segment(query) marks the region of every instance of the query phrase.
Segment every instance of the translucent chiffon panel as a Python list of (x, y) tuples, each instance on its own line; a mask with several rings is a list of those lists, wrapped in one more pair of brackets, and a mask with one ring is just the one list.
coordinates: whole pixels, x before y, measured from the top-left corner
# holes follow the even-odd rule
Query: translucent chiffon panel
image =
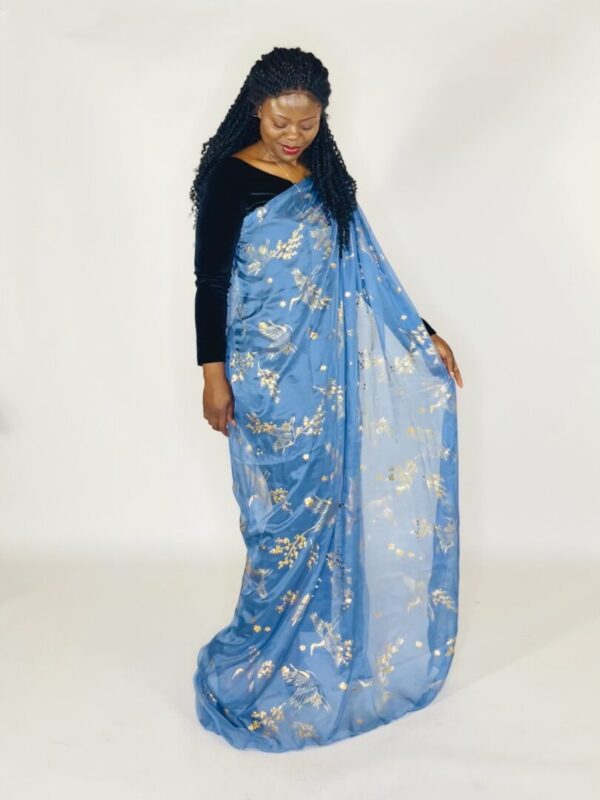
[(237, 248), (228, 304), (226, 370), (234, 392), (236, 426), (230, 426), (229, 443), (233, 483), (247, 555), (239, 598), (232, 621), (200, 649), (194, 681), (198, 721), (236, 747), (280, 751), (330, 743), (366, 731), (429, 704), (441, 689), (453, 658), (458, 616), (459, 540), (456, 390), (415, 308), (386, 259), (360, 206), (352, 215), (352, 250), (338, 262), (336, 220), (328, 221), (310, 176), (246, 216)]

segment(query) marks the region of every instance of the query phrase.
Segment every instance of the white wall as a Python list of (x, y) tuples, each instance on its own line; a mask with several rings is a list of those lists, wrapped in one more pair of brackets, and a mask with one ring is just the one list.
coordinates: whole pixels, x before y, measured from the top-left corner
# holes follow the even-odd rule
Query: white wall
[(484, 556), (501, 549), (513, 555), (597, 552), (598, 340), (600, 118), (598, 37), (600, 9), (597, 3), (471, 0), (371, 3), (151, 2), (3, 1), (0, 17), (1, 154), (1, 258), (0, 439), (2, 451), (0, 554), (17, 555), (195, 556), (208, 561), (243, 551), (225, 440), (202, 417), (202, 369), (195, 364), (192, 216), (188, 194), (202, 143), (215, 132), (255, 59), (276, 45), (300, 46), (317, 54), (329, 68), (333, 87), (330, 122), (348, 168), (359, 184), (358, 199), (413, 302), (454, 349), (466, 384), (459, 391), (461, 546)]

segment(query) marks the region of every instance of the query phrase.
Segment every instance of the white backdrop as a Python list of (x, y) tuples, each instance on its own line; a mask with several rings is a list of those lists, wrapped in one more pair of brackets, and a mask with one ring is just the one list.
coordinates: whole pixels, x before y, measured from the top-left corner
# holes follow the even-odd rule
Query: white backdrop
[[(1, 184), (0, 589), (2, 748), (6, 758), (0, 793), (11, 800), (47, 797), (130, 800), (194, 799), (205, 782), (210, 800), (268, 796), (285, 779), (288, 799), (336, 795), (376, 800), (416, 791), (427, 797), (455, 787), (463, 799), (558, 798), (591, 792), (599, 700), (592, 666), (599, 608), (598, 459), (600, 188), (600, 6), (591, 0), (401, 0), (361, 3), (305, 0), (301, 3), (170, 0), (2, 0), (0, 7)], [(453, 347), (466, 385), (458, 389), (462, 575), (460, 644), (449, 684), (432, 708), (339, 746), (266, 765), (253, 776), (237, 767), (243, 757), (195, 723), (191, 681), (197, 649), (231, 618), (242, 574), (244, 552), (225, 439), (202, 418), (202, 369), (195, 364), (193, 230), (189, 192), (202, 143), (214, 134), (254, 61), (277, 44), (312, 50), (331, 70), (331, 126), (375, 234), (418, 310)]]
[(202, 142), (215, 132), (254, 60), (276, 44), (299, 45), (316, 53), (331, 71), (331, 125), (350, 172), (358, 182), (358, 196), (391, 263), (419, 311), (454, 348), (466, 385), (458, 390), (463, 542), (469, 548), (553, 553), (599, 551), (596, 522), (598, 418), (593, 415), (599, 387), (598, 355), (599, 155), (598, 31), (600, 8), (594, 2), (410, 2), (350, 4), (302, 2), (301, 12), (285, 15), (279, 3), (176, 2), (4, 2), (2, 16), (2, 274), (1, 423), (3, 457), (1, 550), (6, 553), (175, 554), (219, 559), (242, 548), (231, 485), (226, 438), (210, 428), (201, 415), (202, 374), (195, 362), (193, 319), (193, 231), (188, 194)]

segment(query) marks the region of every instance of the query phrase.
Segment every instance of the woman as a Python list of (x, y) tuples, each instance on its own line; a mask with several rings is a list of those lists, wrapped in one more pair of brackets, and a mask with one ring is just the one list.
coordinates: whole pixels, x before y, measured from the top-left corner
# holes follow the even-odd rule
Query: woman
[(326, 744), (370, 730), (430, 703), (441, 689), (453, 658), (458, 612), (459, 538), (456, 388), (463, 383), (450, 346), (421, 319), (385, 257), (356, 198), (356, 184), (347, 171), (330, 130), (326, 113), (331, 91), (325, 66), (313, 55), (296, 48), (276, 48), (256, 62), (217, 133), (205, 144), (191, 193), (196, 211), (196, 311), (198, 358), (204, 372), (204, 416), (212, 427), (228, 437), (234, 488), (247, 555), (240, 595), (232, 621), (199, 650), (194, 682), (199, 723), (237, 747), (279, 752)]

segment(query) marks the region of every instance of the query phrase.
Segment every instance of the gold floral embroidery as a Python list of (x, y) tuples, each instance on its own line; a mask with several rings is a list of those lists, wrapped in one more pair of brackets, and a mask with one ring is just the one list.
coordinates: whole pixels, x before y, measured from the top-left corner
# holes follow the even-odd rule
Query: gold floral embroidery
[(392, 427), (390, 421), (385, 417), (381, 417), (378, 419), (373, 421), (372, 425), (376, 434), (384, 434), (388, 436), (392, 436)]
[(269, 677), (272, 673), (274, 668), (274, 662), (271, 660), (265, 660), (261, 665), (257, 673), (257, 678)]
[(302, 533), (295, 535), (292, 540), (288, 537), (276, 537), (274, 541), (276, 542), (275, 546), (268, 551), (272, 554), (283, 554), (284, 557), (278, 561), (278, 568), (280, 569), (286, 566), (291, 568), (299, 555), (300, 551), (306, 547), (308, 543), (306, 536)]
[(339, 419), (343, 418), (345, 410), (344, 405), (344, 398), (345, 396), (343, 387), (334, 378), (330, 378), (325, 387), (315, 387), (316, 390), (320, 392), (326, 397), (330, 397), (334, 398), (334, 403), (331, 408), (336, 411), (337, 417)]
[(442, 476), (438, 473), (428, 473), (426, 476), (426, 481), (427, 487), (435, 492), (436, 496), (441, 498), (445, 496), (445, 492), (443, 480)]
[(422, 322), (410, 331), (410, 334), (418, 344), (423, 344), (428, 342), (430, 338), (426, 328)]
[(417, 518), (414, 522), (412, 531), (418, 540), (432, 534), (434, 529), (433, 525), (425, 519), (421, 518)]
[(264, 422), (255, 412), (245, 412), (249, 420), (246, 424), (252, 433), (265, 433), (275, 439), (272, 446), (274, 451), (279, 452), (294, 444), (297, 438), (302, 435), (317, 435), (321, 433), (325, 415), (323, 401), (317, 407), (315, 414), (312, 418), (305, 416), (302, 425), (295, 426), (295, 415), (280, 425), (270, 422)]
[(406, 491), (410, 489), (418, 472), (418, 465), (416, 459), (410, 459), (402, 465), (393, 465), (389, 467), (386, 476), (381, 473), (376, 473), (376, 480), (386, 480), (396, 483), (395, 490), (399, 492)]
[(283, 704), (271, 707), (268, 712), (264, 710), (257, 710), (250, 712), (253, 722), (248, 725), (248, 730), (254, 731), (262, 728), (264, 732), (270, 734), (278, 732), (279, 729), (277, 723), (284, 719)]
[(314, 725), (310, 723), (299, 721), (295, 721), (291, 724), (297, 736), (301, 739), (307, 739), (311, 738), (316, 739), (317, 735), (316, 729)]
[(274, 401), (276, 403), (280, 403), (280, 390), (278, 383), (280, 376), (278, 372), (270, 369), (259, 367), (257, 371), (257, 375), (259, 379), (261, 387), (267, 388), (269, 395)]
[(447, 553), (449, 549), (455, 545), (455, 539), (457, 535), (457, 524), (456, 520), (447, 520), (444, 527), (436, 526), (436, 533), (442, 552)]
[(307, 566), (309, 569), (317, 563), (319, 555), (320, 549), (320, 545), (317, 543), (312, 547), (307, 560)]
[(387, 644), (383, 651), (376, 657), (375, 661), (378, 680), (382, 684), (387, 684), (389, 681), (388, 675), (395, 669), (394, 665), (391, 663), (393, 655), (398, 652), (399, 648), (404, 642), (404, 638), (400, 637), (394, 641)]
[(283, 510), (290, 511), (292, 510), (290, 504), (287, 502), (288, 490), (282, 487), (278, 487), (270, 491), (271, 500), (275, 504), (279, 505)]
[(294, 229), (290, 238), (286, 241), (278, 240), (277, 244), (271, 255), (272, 258), (284, 260), (289, 260), (296, 255), (299, 247), (302, 241), (303, 236), (301, 232), (304, 227), (304, 223), (300, 223), (297, 228)]
[(416, 370), (416, 360), (415, 353), (406, 353), (403, 357), (397, 356), (392, 359), (390, 365), (390, 372), (397, 372), (403, 374), (413, 374)]
[(238, 351), (232, 353), (230, 358), (231, 376), (231, 382), (239, 381), (243, 380), (247, 371), (254, 366), (254, 354), (251, 352), (236, 352)]
[(286, 607), (294, 604), (297, 600), (299, 596), (299, 592), (292, 590), (288, 590), (281, 598), (281, 604), (275, 607), (278, 613), (283, 613)]
[(274, 248), (269, 250), (270, 239), (266, 239), (264, 242), (257, 246), (249, 243), (244, 246), (242, 250), (248, 260), (246, 268), (249, 275), (256, 276), (262, 271), (267, 263), (272, 259), (279, 260), (289, 260), (295, 256), (303, 239), (302, 229), (304, 228), (304, 224), (300, 222), (286, 241), (278, 240)]
[[(321, 205), (308, 191), (303, 208), (291, 191), (284, 215), (268, 214), (269, 225), (257, 230), (269, 208), (258, 209), (250, 231), (253, 244), (237, 252), (229, 314), (229, 342), (235, 346), (242, 342), (252, 350), (232, 353), (230, 363), (240, 424), (232, 433), (234, 487), (241, 506), (240, 527), (247, 538), (254, 565), (248, 559), (238, 620), (245, 638), (231, 660), (219, 662), (218, 648), (213, 648), (207, 664), (220, 675), (219, 698), (208, 696), (236, 725), (258, 734), (256, 740), (281, 732), (270, 745), (274, 750), (308, 738), (325, 741), (353, 725), (371, 727), (381, 709), (380, 720), (406, 707), (406, 681), (413, 697), (442, 685), (446, 656), (453, 654), (454, 643), (446, 623), (457, 610), (447, 570), (453, 569), (458, 529), (452, 514), (454, 465), (453, 428), (445, 424), (455, 411), (452, 381), (440, 379), (439, 359), (430, 339), (398, 283), (384, 266), (385, 258), (361, 224), (352, 229), (351, 252), (332, 262), (330, 253), (337, 242)], [(281, 630), (290, 660), (280, 663), (276, 638)], [(323, 711), (333, 711), (332, 727), (312, 724)], [(363, 588), (372, 605), (363, 629)], [(428, 582), (435, 565), (438, 584), (430, 592)], [(432, 656), (432, 674), (421, 670), (428, 655)], [(226, 686), (232, 674), (238, 680), (229, 696)], [(355, 671), (344, 669), (360, 652)], [(354, 417), (340, 424), (348, 408)], [(390, 686), (394, 669), (399, 684)], [(393, 698), (394, 709), (382, 706)]]
[(433, 605), (442, 605), (450, 610), (457, 611), (457, 607), (454, 602), (453, 598), (443, 589), (440, 588), (433, 591), (431, 595)]

